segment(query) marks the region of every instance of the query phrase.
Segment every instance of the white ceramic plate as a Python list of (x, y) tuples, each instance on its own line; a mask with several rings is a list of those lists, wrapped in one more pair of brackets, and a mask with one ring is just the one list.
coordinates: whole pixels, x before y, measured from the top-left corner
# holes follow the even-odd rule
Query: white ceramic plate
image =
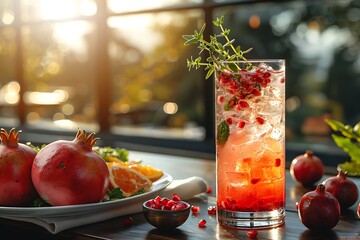
[(123, 206), (135, 201), (141, 203), (141, 202), (153, 197), (159, 192), (168, 186), (172, 182), (173, 178), (168, 174), (164, 172), (164, 176), (160, 179), (154, 182), (152, 187), (150, 191), (142, 194), (122, 199), (104, 202), (87, 204), (75, 205), (64, 206), (44, 207), (0, 207), (0, 217), (57, 217), (62, 216), (77, 215), (85, 213), (95, 212), (112, 208)]

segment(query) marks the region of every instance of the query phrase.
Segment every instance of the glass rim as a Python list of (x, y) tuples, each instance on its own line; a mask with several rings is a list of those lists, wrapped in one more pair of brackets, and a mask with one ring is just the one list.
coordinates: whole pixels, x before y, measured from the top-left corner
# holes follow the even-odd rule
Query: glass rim
[(252, 62), (256, 63), (259, 62), (257, 63), (266, 62), (285, 62), (285, 59), (275, 59), (271, 58), (273, 59), (254, 59), (240, 60), (236, 60), (232, 61), (224, 60), (219, 61), (219, 63), (245, 63)]

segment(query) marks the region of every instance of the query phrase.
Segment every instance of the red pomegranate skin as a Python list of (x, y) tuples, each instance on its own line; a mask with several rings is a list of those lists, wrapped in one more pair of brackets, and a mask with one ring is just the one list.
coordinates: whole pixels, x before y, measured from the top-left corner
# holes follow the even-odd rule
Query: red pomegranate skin
[(329, 192), (335, 196), (338, 200), (342, 209), (346, 209), (350, 207), (355, 204), (358, 199), (359, 193), (358, 194), (358, 189), (356, 185), (352, 180), (347, 177), (347, 173), (345, 172), (339, 171), (337, 175), (337, 176), (330, 177), (324, 180), (322, 183), (325, 187), (325, 190)]
[(19, 132), (17, 132), (12, 128), (8, 134), (5, 129), (1, 129), (0, 135), (1, 139), (0, 150), (0, 205), (5, 206), (19, 206), (31, 204), (31, 202), (35, 196), (36, 192), (31, 179), (31, 170), (34, 159), (36, 155), (36, 151), (24, 144), (18, 142), (18, 136)]
[(293, 159), (290, 166), (290, 173), (293, 179), (298, 182), (302, 183), (305, 186), (310, 186), (314, 184), (318, 181), (320, 180), (324, 173), (324, 167), (322, 162), (320, 158), (314, 155), (312, 151), (308, 150), (305, 154), (301, 155), (298, 156)]
[(298, 204), (298, 214), (301, 221), (305, 226), (311, 230), (316, 231), (326, 231), (331, 229), (335, 227), (339, 221), (341, 212), (339, 203), (337, 199), (329, 192), (325, 191), (325, 187), (323, 184), (319, 184), (314, 191), (311, 191), (303, 195), (303, 196)]
[(102, 158), (91, 149), (97, 139), (93, 139), (93, 134), (86, 137), (85, 131), (79, 131), (76, 137), (73, 141), (59, 140), (51, 143), (38, 152), (32, 167), (32, 179), (35, 187), (41, 198), (53, 206), (59, 206), (92, 203), (100, 202), (107, 192), (109, 183), (109, 172), (107, 166)]

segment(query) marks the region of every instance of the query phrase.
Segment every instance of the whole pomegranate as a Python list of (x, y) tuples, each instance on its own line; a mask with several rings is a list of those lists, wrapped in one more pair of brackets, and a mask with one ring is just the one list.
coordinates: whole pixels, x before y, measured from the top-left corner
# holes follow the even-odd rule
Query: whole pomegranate
[(1, 143), (0, 144), (0, 205), (7, 206), (19, 206), (28, 204), (32, 200), (36, 193), (35, 189), (32, 183), (31, 176), (31, 170), (34, 159), (36, 155), (36, 151), (24, 144), (18, 142), (18, 136), (20, 131), (16, 132), (14, 128), (8, 133), (5, 129), (1, 129), (0, 134)]
[(325, 186), (325, 190), (329, 192), (335, 196), (338, 200), (340, 204), (341, 208), (346, 209), (350, 207), (355, 204), (355, 203), (358, 199), (359, 194), (358, 189), (355, 183), (347, 177), (347, 172), (339, 171), (337, 175), (338, 176), (329, 177), (321, 183)]
[(340, 205), (337, 199), (330, 193), (325, 191), (325, 187), (323, 184), (319, 184), (314, 191), (311, 191), (303, 195), (298, 205), (298, 214), (301, 221), (306, 227), (312, 230), (317, 231), (324, 231), (329, 230), (336, 226), (339, 221), (340, 217)]
[(309, 186), (314, 184), (319, 180), (320, 180), (324, 173), (324, 167), (322, 162), (320, 158), (314, 155), (312, 151), (308, 150), (302, 155), (300, 155), (294, 158), (291, 163), (290, 168), (290, 173), (293, 179), (298, 182), (302, 183), (305, 186)]
[(96, 141), (93, 137), (94, 132), (87, 136), (85, 132), (79, 129), (73, 141), (59, 140), (49, 144), (39, 151), (33, 162), (32, 171), (32, 179), (35, 187), (40, 197), (51, 205), (56, 206), (82, 204), (100, 202), (106, 194), (109, 183), (109, 172), (106, 164), (102, 157), (93, 151), (92, 148)]

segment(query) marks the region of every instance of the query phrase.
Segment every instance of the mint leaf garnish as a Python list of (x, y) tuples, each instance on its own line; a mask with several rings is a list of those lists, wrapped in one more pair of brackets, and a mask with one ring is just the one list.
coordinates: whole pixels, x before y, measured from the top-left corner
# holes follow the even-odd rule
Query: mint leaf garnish
[(228, 123), (225, 121), (223, 121), (219, 123), (217, 127), (217, 140), (218, 144), (222, 145), (225, 144), (228, 139), (230, 131)]

